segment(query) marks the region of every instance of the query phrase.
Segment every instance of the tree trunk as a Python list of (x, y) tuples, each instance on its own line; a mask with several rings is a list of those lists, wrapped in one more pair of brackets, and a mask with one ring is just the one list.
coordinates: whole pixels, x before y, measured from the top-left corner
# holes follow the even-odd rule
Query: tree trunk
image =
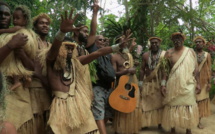
[(128, 23), (129, 19), (128, 6), (128, 1), (126, 0), (124, 0), (125, 12), (126, 10), (125, 14), (126, 12), (126, 20)]
[(84, 24), (86, 24), (87, 16), (86, 18), (87, 6), (87, 2), (88, 1), (84, 2), (84, 16), (85, 14), (84, 20)]
[(153, 10), (154, 9), (150, 8), (150, 25), (151, 31), (150, 36), (154, 36), (154, 23)]
[[(190, 21), (191, 27), (190, 38), (192, 41), (194, 37), (194, 31), (193, 18), (191, 16)], [(192, 0), (190, 0), (190, 13), (191, 15), (193, 11), (192, 4)]]
[[(102, 9), (100, 16), (101, 14), (101, 18), (103, 18), (105, 11), (106, 0), (104, 0), (104, 2), (103, 11)], [(105, 30), (104, 29), (104, 19), (101, 19), (101, 25), (100, 23), (101, 27), (101, 31)], [(101, 6), (101, 5), (100, 4), (100, 6)]]

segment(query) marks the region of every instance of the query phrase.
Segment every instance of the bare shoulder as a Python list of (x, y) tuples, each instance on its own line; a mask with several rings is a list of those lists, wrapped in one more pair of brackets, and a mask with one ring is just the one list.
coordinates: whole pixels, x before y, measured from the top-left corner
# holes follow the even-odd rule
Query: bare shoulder
[(167, 50), (165, 54), (165, 57), (168, 58), (169, 58), (171, 54), (174, 50), (174, 48), (171, 48)]
[(149, 51), (145, 52), (142, 56), (142, 59), (145, 60), (147, 60), (149, 56)]
[(118, 57), (117, 53), (113, 53), (112, 52), (111, 57), (114, 58)]

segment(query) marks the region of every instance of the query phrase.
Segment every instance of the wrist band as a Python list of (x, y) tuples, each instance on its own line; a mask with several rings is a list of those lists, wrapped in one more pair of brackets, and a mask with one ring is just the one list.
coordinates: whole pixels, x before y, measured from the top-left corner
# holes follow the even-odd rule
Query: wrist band
[(55, 36), (55, 38), (59, 41), (63, 41), (66, 33), (64, 33), (59, 30), (58, 31)]
[(139, 87), (142, 87), (143, 83), (143, 81), (139, 81), (138, 84)]
[(119, 44), (115, 44), (117, 45), (112, 45), (111, 47), (113, 52), (118, 52), (120, 49)]
[(161, 86), (166, 86), (166, 80), (162, 80), (161, 82)]

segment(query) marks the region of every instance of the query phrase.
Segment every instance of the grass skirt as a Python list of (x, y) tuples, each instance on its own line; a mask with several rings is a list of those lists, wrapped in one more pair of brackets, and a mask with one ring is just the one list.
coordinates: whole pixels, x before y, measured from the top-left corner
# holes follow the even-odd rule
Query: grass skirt
[(200, 119), (202, 117), (209, 117), (207, 116), (211, 115), (210, 100), (209, 98), (199, 101), (197, 101), (198, 106), (199, 110), (199, 115)]
[(190, 129), (197, 126), (199, 122), (199, 116), (198, 107), (197, 105), (179, 106), (170, 106), (166, 105), (163, 112), (162, 125), (164, 128), (169, 130), (170, 128), (179, 127), (181, 128)]
[(143, 111), (142, 116), (142, 128), (144, 127), (157, 126), (162, 123), (162, 118), (163, 108), (158, 109), (149, 111), (144, 112), (146, 111)]
[(61, 95), (67, 95), (67, 93), (60, 92), (61, 96), (60, 94), (59, 96), (59, 91), (57, 97), (55, 97), (52, 102), (50, 112), (50, 117), (48, 123), (55, 134), (83, 134), (95, 131), (97, 130), (97, 127), (94, 118), (90, 109), (83, 101), (81, 94), (76, 93), (75, 97), (73, 96), (68, 95), (68, 97), (62, 96)]
[(141, 118), (140, 118), (142, 113), (141, 112), (141, 108), (137, 108), (131, 113), (122, 113), (117, 111), (115, 112), (114, 123), (114, 131), (121, 134), (132, 134), (139, 133), (139, 131), (141, 128)]

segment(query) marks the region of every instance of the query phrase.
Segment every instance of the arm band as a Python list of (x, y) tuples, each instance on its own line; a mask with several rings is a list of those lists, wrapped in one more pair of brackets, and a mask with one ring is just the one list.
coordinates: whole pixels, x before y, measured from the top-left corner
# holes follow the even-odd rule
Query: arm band
[(138, 84), (139, 87), (142, 87), (143, 83), (143, 81), (139, 81)]
[(119, 44), (115, 44), (117, 45), (112, 45), (111, 47), (113, 52), (118, 52), (120, 49)]
[(161, 82), (161, 86), (166, 86), (166, 80), (162, 80)]
[(65, 34), (67, 33), (64, 33), (59, 30), (58, 31), (55, 36), (55, 38), (59, 41), (63, 41), (65, 37)]

